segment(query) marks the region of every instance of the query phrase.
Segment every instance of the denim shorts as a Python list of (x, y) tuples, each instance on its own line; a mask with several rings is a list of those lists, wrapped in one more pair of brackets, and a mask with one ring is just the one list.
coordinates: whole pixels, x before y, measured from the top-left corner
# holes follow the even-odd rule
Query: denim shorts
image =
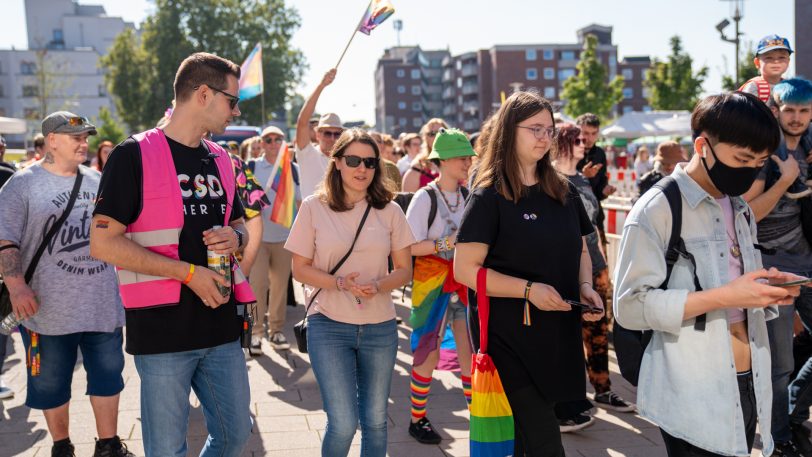
[[(39, 335), (40, 359), (40, 372), (38, 376), (31, 376), (31, 372), (27, 369), (27, 385), (26, 406), (35, 409), (45, 410), (62, 406), (70, 400), (72, 379), (79, 349), (82, 353), (82, 362), (87, 374), (87, 386), (86, 395), (105, 397), (113, 396), (121, 392), (124, 386), (122, 374), (124, 363), (122, 329), (118, 328), (112, 332), (84, 332), (61, 335)], [(21, 333), (26, 352), (28, 353), (30, 342), (29, 331), (22, 329)]]
[(467, 306), (465, 305), (457, 298), (457, 301), (453, 301), (453, 296), (448, 303), (446, 315), (447, 315), (447, 322), (451, 323), (458, 320), (467, 320)]

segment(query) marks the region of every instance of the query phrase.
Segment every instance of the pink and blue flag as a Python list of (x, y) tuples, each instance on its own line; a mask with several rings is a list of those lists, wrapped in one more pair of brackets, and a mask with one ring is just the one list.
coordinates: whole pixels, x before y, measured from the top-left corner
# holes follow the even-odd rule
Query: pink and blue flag
[(252, 98), (263, 93), (262, 47), (260, 42), (257, 44), (241, 66), (241, 75), (239, 83), (239, 98), (244, 101)]
[(370, 36), (370, 32), (392, 15), (396, 11), (390, 1), (386, 0), (371, 0), (367, 10), (358, 29), (358, 31)]
[(298, 209), (295, 196), (295, 191), (292, 166), (292, 156), (288, 145), (284, 142), (271, 175), (271, 187), (276, 194), (273, 203), (270, 220), (289, 229), (292, 225)]

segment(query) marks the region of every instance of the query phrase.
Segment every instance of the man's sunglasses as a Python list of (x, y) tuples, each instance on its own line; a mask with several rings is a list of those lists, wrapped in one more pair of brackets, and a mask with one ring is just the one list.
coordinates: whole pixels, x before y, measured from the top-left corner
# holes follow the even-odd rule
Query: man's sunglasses
[(269, 144), (273, 143), (282, 144), (284, 141), (284, 139), (280, 137), (272, 137), (268, 136), (270, 137), (264, 137), (263, 140), (264, 143)]
[[(234, 110), (240, 101), (239, 97), (232, 95), (222, 90), (215, 88), (211, 86), (207, 86), (212, 90), (225, 96), (229, 101), (230, 110)], [(193, 90), (197, 90), (200, 86), (195, 86)]]
[(321, 134), (326, 137), (337, 139), (341, 136), (343, 132), (341, 131), (322, 131)]
[(366, 169), (376, 169), (379, 159), (375, 157), (362, 158), (357, 156), (351, 155), (342, 156), (346, 165), (351, 168), (357, 168), (363, 163)]

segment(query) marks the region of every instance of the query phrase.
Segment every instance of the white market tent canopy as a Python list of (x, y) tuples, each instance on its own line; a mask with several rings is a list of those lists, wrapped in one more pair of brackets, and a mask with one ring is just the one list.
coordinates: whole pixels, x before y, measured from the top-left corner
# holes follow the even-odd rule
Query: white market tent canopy
[(5, 134), (24, 134), (28, 131), (25, 120), (21, 119), (4, 117), (0, 117), (0, 133)]
[(631, 139), (648, 136), (685, 136), (691, 134), (690, 121), (690, 111), (664, 111), (638, 112), (625, 113), (613, 124), (603, 129), (601, 133), (606, 138), (622, 138)]

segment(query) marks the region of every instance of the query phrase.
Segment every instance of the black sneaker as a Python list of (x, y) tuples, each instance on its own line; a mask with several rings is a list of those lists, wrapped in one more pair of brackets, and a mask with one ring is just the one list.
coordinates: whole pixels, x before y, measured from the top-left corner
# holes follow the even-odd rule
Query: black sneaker
[(792, 435), (792, 440), (799, 451), (804, 457), (812, 457), (812, 441), (810, 441), (810, 430), (802, 424), (795, 424), (791, 423), (790, 427)]
[(593, 417), (585, 413), (580, 413), (570, 419), (559, 420), (559, 427), (561, 433), (567, 433), (577, 431), (593, 425), (595, 421)]
[(798, 449), (795, 444), (791, 439), (790, 441), (782, 443), (776, 442), (774, 451), (772, 455), (775, 457), (804, 457), (802, 453)]
[(136, 457), (133, 453), (128, 450), (126, 446), (117, 435), (109, 440), (105, 440), (103, 445), (101, 440), (97, 440), (93, 457)]
[(410, 423), (409, 430), (409, 434), (422, 444), (439, 444), (442, 440), (441, 436), (433, 430), (432, 425), (425, 416), (415, 423)]
[(615, 393), (610, 391), (604, 393), (595, 395), (594, 400), (597, 406), (610, 409), (621, 412), (631, 412), (637, 408), (633, 403), (627, 402)]
[(51, 453), (51, 457), (75, 457), (75, 449), (73, 444), (69, 441), (62, 441), (58, 443), (55, 443), (52, 447)]

